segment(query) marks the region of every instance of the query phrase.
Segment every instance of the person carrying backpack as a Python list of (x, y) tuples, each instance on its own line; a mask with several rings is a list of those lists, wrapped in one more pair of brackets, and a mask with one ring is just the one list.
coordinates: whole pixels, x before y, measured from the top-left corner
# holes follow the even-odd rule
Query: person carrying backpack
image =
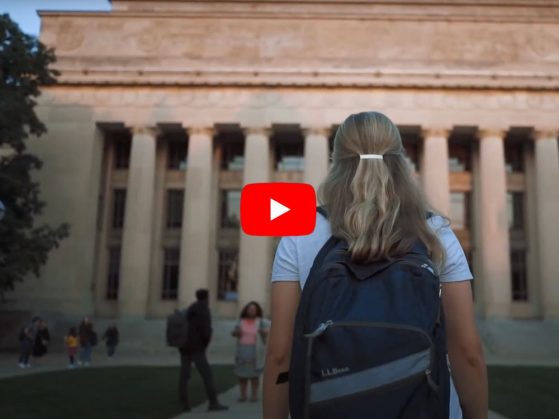
[[(282, 237), (276, 252), (272, 274), (272, 320), (264, 376), (264, 419), (302, 419), (365, 418), (486, 419), (488, 414), (488, 393), (487, 376), (481, 341), (475, 323), (470, 281), (472, 277), (463, 251), (447, 220), (428, 205), (411, 172), (397, 127), (385, 115), (375, 112), (364, 112), (348, 116), (336, 132), (330, 171), (320, 187), (315, 231), (308, 236)], [(453, 373), (450, 379), (446, 353)]]
[[(211, 315), (209, 309), (209, 293), (207, 289), (200, 289), (196, 291), (196, 302), (190, 305), (185, 313), (188, 321), (186, 342), (179, 349), (181, 364), (179, 380), (179, 399), (185, 412), (191, 410), (188, 394), (188, 381), (190, 380), (191, 364), (194, 363), (204, 383), (205, 391), (209, 402), (208, 411), (217, 411), (226, 410), (229, 408), (220, 404), (218, 400), (211, 369), (207, 359), (206, 352), (212, 337)], [(171, 339), (168, 328), (167, 339), (169, 344), (173, 343), (174, 339)]]

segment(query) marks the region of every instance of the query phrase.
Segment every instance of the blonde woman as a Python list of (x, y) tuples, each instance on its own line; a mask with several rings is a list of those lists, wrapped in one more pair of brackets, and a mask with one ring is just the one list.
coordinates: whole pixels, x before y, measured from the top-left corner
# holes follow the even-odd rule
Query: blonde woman
[[(289, 369), (295, 317), (301, 293), (318, 252), (332, 235), (347, 241), (349, 256), (353, 262), (364, 263), (393, 258), (409, 251), (416, 238), (425, 246), (433, 263), (438, 266), (446, 328), (446, 342), (452, 375), (449, 413), (450, 419), (486, 419), (488, 410), (488, 397), (486, 369), (479, 335), (475, 323), (470, 281), (472, 276), (462, 249), (446, 220), (429, 207), (411, 173), (398, 129), (386, 116), (376, 112), (365, 112), (349, 116), (338, 129), (335, 137), (331, 168), (319, 191), (319, 200), (329, 218), (317, 213), (316, 227), (312, 235), (296, 237), (283, 237), (277, 249), (272, 272), (272, 321), (264, 377), (264, 419), (287, 419), (289, 412), (289, 382), (284, 375)], [(436, 213), (431, 217), (425, 217), (429, 212)]]

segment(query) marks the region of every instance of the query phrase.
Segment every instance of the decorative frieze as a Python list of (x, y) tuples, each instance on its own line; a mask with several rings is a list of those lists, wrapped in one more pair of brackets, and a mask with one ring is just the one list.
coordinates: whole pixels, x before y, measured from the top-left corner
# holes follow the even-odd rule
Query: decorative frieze
[[(318, 110), (359, 108), (366, 109), (434, 110), (454, 110), (458, 111), (473, 110), (479, 111), (486, 110), (510, 111), (521, 110), (546, 111), (552, 113), (559, 109), (559, 95), (549, 92), (493, 92), (489, 95), (481, 91), (453, 91), (383, 90), (316, 90), (304, 91), (289, 89), (279, 91), (264, 88), (254, 89), (241, 89), (225, 87), (209, 91), (201, 88), (166, 88), (150, 89), (143, 87), (125, 88), (127, 87), (101, 89), (88, 87), (66, 87), (56, 86), (43, 89), (43, 93), (39, 98), (39, 106), (85, 106), (99, 108), (131, 107), (138, 109), (181, 107), (235, 109), (314, 109)], [(516, 118), (509, 123), (515, 125)]]

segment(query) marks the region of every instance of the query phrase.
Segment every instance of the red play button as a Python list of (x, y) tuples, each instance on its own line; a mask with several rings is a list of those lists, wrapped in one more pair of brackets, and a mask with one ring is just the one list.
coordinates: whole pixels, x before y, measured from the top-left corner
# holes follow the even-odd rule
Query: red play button
[(255, 183), (246, 185), (243, 189), (241, 195), (241, 225), (244, 232), (249, 235), (266, 236), (289, 236), (310, 234), (314, 230), (316, 217), (316, 196), (313, 188), (310, 184), (296, 183)]

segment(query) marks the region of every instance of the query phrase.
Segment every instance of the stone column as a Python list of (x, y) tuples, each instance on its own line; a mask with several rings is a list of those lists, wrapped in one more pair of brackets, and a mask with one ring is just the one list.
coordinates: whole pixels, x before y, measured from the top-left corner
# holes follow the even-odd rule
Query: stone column
[(480, 137), (480, 201), (480, 253), (482, 261), (482, 268), (478, 279), (482, 282), (482, 296), (484, 312), (487, 317), (508, 317), (510, 313), (511, 302), (512, 298), (511, 287), (510, 251), (509, 236), (506, 179), (504, 151), (504, 138), (505, 132), (501, 130), (480, 130)]
[(543, 313), (545, 318), (559, 318), (559, 258), (557, 254), (557, 241), (559, 237), (559, 225), (558, 221), (559, 211), (559, 169), (558, 130), (547, 130), (534, 132), (535, 144), (535, 169), (536, 191), (536, 204), (537, 212), (536, 217), (538, 244), (538, 264), (543, 306)]
[(448, 139), (450, 130), (446, 129), (426, 129), (422, 131), (423, 141), (423, 149), (421, 169), (421, 177), (423, 189), (429, 203), (437, 210), (448, 217), (450, 213), (449, 167), (448, 148)]
[(326, 128), (309, 128), (304, 130), (305, 139), (304, 158), (305, 162), (304, 171), (304, 182), (310, 184), (314, 187), (316, 192), (318, 192), (318, 187), (327, 175), (329, 166), (329, 148), (328, 137), (330, 130)]
[(124, 317), (146, 316), (150, 277), (150, 265), (152, 253), (154, 200), (156, 161), (156, 129), (144, 127), (134, 127), (133, 132), (127, 190), (125, 215), (122, 242), (119, 293), (119, 314)]
[[(266, 307), (268, 301), (267, 290), (267, 283), (270, 279), (271, 251), (271, 239), (267, 237), (259, 237), (246, 235), (241, 230), (239, 264), (239, 290), (238, 297), (239, 307), (243, 307), (247, 302), (254, 300)], [(247, 128), (245, 132), (245, 158), (243, 184), (266, 182), (270, 182), (270, 151), (269, 142), (270, 130), (263, 128)]]
[(202, 288), (209, 288), (210, 274), (210, 252), (212, 224), (217, 221), (211, 218), (212, 186), (212, 157), (214, 132), (213, 128), (201, 127), (188, 128), (189, 138), (182, 227), (179, 274), (179, 306), (184, 307), (195, 301), (195, 290)]

